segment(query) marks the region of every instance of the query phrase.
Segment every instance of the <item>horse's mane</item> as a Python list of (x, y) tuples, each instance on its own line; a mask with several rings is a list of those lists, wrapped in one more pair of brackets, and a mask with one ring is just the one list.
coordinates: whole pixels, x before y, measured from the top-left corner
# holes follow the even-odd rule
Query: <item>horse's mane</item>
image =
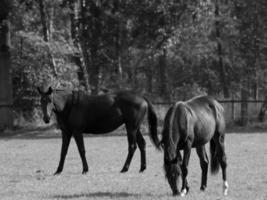
[(184, 104), (184, 102), (183, 101), (179, 101), (177, 102), (173, 105), (173, 109), (170, 117), (169, 124), (169, 137), (172, 141), (172, 130), (174, 117), (178, 106), (182, 104), (183, 106)]
[(179, 108), (177, 107), (180, 107), (180, 111), (182, 111), (182, 117), (186, 120), (185, 123), (186, 123), (184, 128), (187, 128), (188, 112), (192, 115), (194, 115), (194, 113), (190, 106), (187, 105), (187, 102), (179, 101), (174, 104), (173, 109), (171, 114), (169, 123), (170, 131), (169, 130), (170, 137), (170, 139), (172, 135), (173, 123), (177, 109)]

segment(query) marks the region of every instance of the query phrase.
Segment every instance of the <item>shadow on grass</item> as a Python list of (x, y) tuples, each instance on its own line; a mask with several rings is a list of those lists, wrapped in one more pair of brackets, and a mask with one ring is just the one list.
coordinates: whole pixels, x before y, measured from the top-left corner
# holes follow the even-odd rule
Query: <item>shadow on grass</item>
[(50, 138), (60, 138), (61, 136), (60, 131), (57, 129), (56, 128), (55, 124), (50, 125), (52, 126), (47, 126), (36, 128), (29, 128), (19, 129), (5, 130), (4, 132), (0, 132), (0, 137), (3, 138), (10, 139), (14, 138), (25, 139), (35, 139), (45, 138), (43, 139)]
[[(44, 139), (57, 138), (61, 138), (61, 130), (57, 128), (55, 124), (51, 125), (37, 128), (34, 128), (14, 129), (2, 131), (0, 129), (0, 138), (9, 139)], [(113, 136), (126, 136), (126, 131), (124, 127), (124, 126), (121, 127), (111, 132), (104, 134), (83, 134), (85, 138), (86, 137), (94, 137)], [(143, 134), (146, 135), (148, 134)]]
[[(141, 196), (141, 194), (132, 193), (122, 192), (95, 192), (91, 193), (85, 193), (77, 194), (59, 195), (53, 195), (52, 198), (57, 199), (76, 199), (85, 197), (88, 198), (98, 198), (96, 197), (102, 198), (106, 197), (111, 198), (122, 198), (133, 197), (137, 198)], [(152, 195), (146, 194), (150, 196)]]

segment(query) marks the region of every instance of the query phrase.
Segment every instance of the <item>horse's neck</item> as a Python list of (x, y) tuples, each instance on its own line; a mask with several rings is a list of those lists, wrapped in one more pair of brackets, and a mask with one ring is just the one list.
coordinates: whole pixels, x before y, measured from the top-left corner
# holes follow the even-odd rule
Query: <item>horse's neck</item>
[(190, 106), (185, 102), (178, 102), (174, 105), (170, 120), (170, 124), (169, 129), (170, 129), (169, 138), (170, 139), (172, 140), (175, 146), (175, 148), (179, 148), (179, 144), (183, 146), (183, 144), (186, 140), (188, 136), (190, 127), (190, 120), (193, 116), (194, 119), (194, 112)]
[(56, 112), (63, 112), (66, 107), (67, 104), (72, 95), (72, 92), (70, 91), (59, 91), (55, 92), (53, 97), (53, 101), (55, 108)]
[[(172, 111), (170, 115), (169, 124), (169, 136), (170, 138), (173, 137), (173, 128), (175, 120), (175, 116), (176, 118), (177, 116), (176, 116), (178, 108), (179, 110), (179, 114), (182, 111), (185, 116), (185, 109), (184, 111), (185, 103), (180, 101), (178, 102), (176, 102), (173, 107)], [(180, 116), (178, 116), (178, 117), (180, 120)], [(179, 127), (179, 124), (178, 125)]]
[(179, 139), (179, 135), (177, 135), (177, 133), (180, 134), (176, 131), (172, 129), (174, 129), (174, 121), (176, 109), (176, 103), (167, 113), (167, 114), (164, 125), (164, 133), (163, 137), (164, 141), (164, 145), (165, 145), (170, 149), (167, 151), (176, 151), (176, 147)]

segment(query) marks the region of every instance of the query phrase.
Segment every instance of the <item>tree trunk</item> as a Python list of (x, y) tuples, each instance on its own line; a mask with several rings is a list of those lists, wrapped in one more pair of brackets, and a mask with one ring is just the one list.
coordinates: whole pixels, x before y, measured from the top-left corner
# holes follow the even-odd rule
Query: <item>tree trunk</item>
[(258, 80), (255, 80), (255, 83), (253, 85), (253, 96), (255, 100), (257, 100), (259, 95), (259, 87)]
[(224, 97), (228, 98), (230, 96), (229, 91), (226, 80), (226, 73), (225, 66), (223, 60), (223, 54), (222, 45), (220, 25), (219, 16), (220, 18), (219, 9), (219, 4), (218, 0), (216, 0), (215, 3), (215, 15), (216, 19), (215, 24), (215, 31), (217, 42), (217, 49), (218, 61), (219, 71), (220, 69), (221, 84), (223, 89)]
[[(46, 22), (48, 21), (48, 17), (46, 15), (45, 10), (45, 6), (43, 0), (39, 0), (39, 8), (41, 19), (43, 34), (44, 41), (47, 42), (48, 48), (48, 52), (51, 59), (51, 67), (55, 77), (57, 77), (57, 74), (55, 57), (54, 57), (52, 49), (49, 43), (48, 43), (51, 39), (52, 41), (53, 27), (54, 9), (52, 5), (51, 6), (49, 9), (49, 23)], [(49, 28), (48, 29), (48, 25), (46, 24), (49, 24)]]
[[(12, 92), (13, 86), (12, 88), (11, 66), (10, 45), (10, 23), (8, 19), (8, 14), (7, 12), (7, 16), (2, 16), (1, 14), (0, 21), (0, 130), (3, 129), (12, 127), (13, 123), (12, 108), (13, 101), (12, 103)], [(0, 6), (3, 6), (1, 1)]]
[(154, 54), (153, 50), (148, 61), (148, 65), (146, 67), (145, 72), (146, 70), (147, 84), (147, 90), (149, 94), (150, 92), (150, 95), (153, 91), (153, 66), (152, 68), (153, 61), (153, 52)]
[(48, 10), (49, 14), (48, 12), (48, 26), (49, 24), (48, 29), (48, 34), (49, 34), (48, 38), (49, 40), (53, 40), (54, 24), (54, 8), (53, 4), (51, 5), (50, 6)]
[[(80, 41), (76, 44), (78, 44), (78, 48), (81, 55), (81, 57), (80, 57), (82, 65), (81, 64), (82, 69), (81, 70), (83, 71), (85, 80), (86, 90), (89, 92), (91, 89), (90, 82), (89, 69), (88, 71), (91, 61), (90, 63), (90, 58), (89, 51), (87, 47), (87, 42), (86, 38), (87, 34), (86, 29), (86, 16), (85, 18), (86, 10), (86, 6), (85, 8), (86, 1), (84, 0), (79, 0), (80, 6), (79, 4), (80, 10), (80, 19), (78, 29), (79, 27), (78, 37), (79, 35), (78, 41)], [(75, 12), (75, 17), (79, 17), (78, 16), (78, 13)], [(74, 7), (75, 9), (75, 6)], [(77, 16), (76, 15), (77, 13)]]
[(122, 64), (122, 36), (121, 25), (122, 27), (121, 23), (122, 23), (119, 19), (117, 26), (117, 33), (116, 44), (117, 60), (117, 67), (116, 72), (117, 72), (119, 87), (122, 80), (123, 67)]
[(97, 50), (96, 47), (91, 47), (90, 53), (91, 59), (90, 68), (88, 69), (90, 72), (90, 81), (91, 91), (92, 95), (97, 95), (99, 91), (99, 82), (100, 68), (98, 60)]
[(41, 17), (42, 28), (43, 32), (44, 41), (48, 42), (49, 38), (48, 37), (48, 30), (46, 17), (45, 12), (44, 4), (43, 0), (39, 0), (39, 9)]
[(89, 82), (89, 76), (86, 67), (88, 64), (88, 57), (89, 57), (86, 49), (84, 46), (86, 42), (87, 41), (84, 41), (83, 31), (84, 11), (85, 10), (80, 9), (81, 15), (81, 27), (78, 26), (79, 16), (79, 1), (77, 0), (73, 0), (69, 3), (69, 7), (71, 11), (70, 16), (70, 34), (73, 44), (78, 50), (79, 54), (75, 55), (73, 58), (74, 62), (79, 68), (78, 72), (77, 72), (79, 83), (80, 85), (84, 87), (85, 91), (89, 92), (89, 87), (90, 89)]
[(162, 54), (159, 58), (159, 71), (160, 87), (159, 85), (160, 94), (164, 99), (169, 100), (170, 100), (170, 96), (168, 90), (167, 72), (167, 63), (166, 59), (167, 53), (165, 48), (164, 47)]
[(77, 44), (79, 36), (78, 30), (79, 30), (78, 22), (79, 20), (79, 4), (77, 0), (74, 0), (69, 3), (69, 8), (71, 12), (70, 13), (70, 35), (75, 46), (77, 46)]
[(241, 124), (242, 126), (246, 126), (248, 122), (248, 102), (247, 104), (248, 96), (248, 92), (246, 87), (243, 87), (241, 90), (241, 101), (242, 99), (241, 106)]
[(147, 83), (147, 88), (149, 94), (150, 92), (150, 95), (153, 91), (153, 72), (151, 68), (150, 67), (149, 65), (147, 71), (146, 69)]

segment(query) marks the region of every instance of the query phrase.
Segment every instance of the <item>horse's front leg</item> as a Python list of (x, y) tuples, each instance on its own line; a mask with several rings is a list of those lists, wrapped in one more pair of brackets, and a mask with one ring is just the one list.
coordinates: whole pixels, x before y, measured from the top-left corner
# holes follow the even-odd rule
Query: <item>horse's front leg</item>
[(66, 155), (68, 150), (69, 145), (71, 138), (71, 134), (69, 134), (66, 132), (62, 131), (62, 143), (61, 152), (59, 164), (57, 169), (55, 173), (53, 174), (56, 175), (57, 175), (61, 173), (63, 169)]
[(123, 173), (128, 171), (129, 167), (133, 157), (135, 151), (137, 147), (136, 144), (136, 135), (137, 129), (132, 127), (127, 124), (126, 125), (127, 134), (128, 144), (128, 154), (124, 165), (121, 171), (119, 172)]
[(184, 155), (182, 165), (181, 167), (182, 171), (182, 185), (181, 196), (185, 196), (189, 191), (189, 188), (187, 180), (188, 171), (188, 167), (191, 151), (191, 143), (188, 143), (184, 149)]
[(73, 134), (77, 145), (80, 156), (82, 161), (83, 167), (83, 172), (81, 173), (86, 174), (88, 171), (88, 166), (85, 154), (85, 150), (84, 141), (82, 133), (75, 133)]

